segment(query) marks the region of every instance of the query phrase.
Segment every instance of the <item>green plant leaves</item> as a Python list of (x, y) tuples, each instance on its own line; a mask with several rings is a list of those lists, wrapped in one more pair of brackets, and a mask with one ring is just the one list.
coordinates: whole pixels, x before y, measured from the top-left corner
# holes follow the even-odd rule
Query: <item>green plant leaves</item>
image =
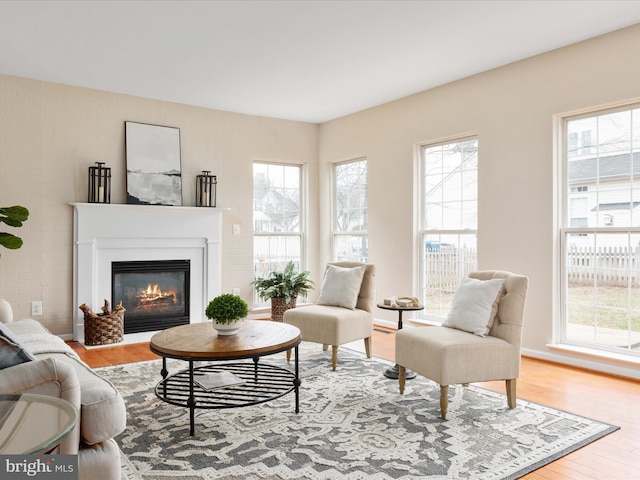
[[(27, 208), (20, 206), (13, 206), (9, 207), (0, 207), (0, 223), (4, 223), (12, 227), (21, 227), (28, 218), (29, 212)], [(23, 244), (23, 240), (20, 238), (12, 234), (4, 232), (0, 232), (0, 245), (8, 249), (19, 249)]]
[(222, 294), (210, 301), (205, 311), (205, 315), (210, 319), (214, 319), (220, 323), (225, 324), (244, 318), (248, 315), (248, 304), (239, 296), (231, 294)]
[(18, 237), (8, 233), (0, 232), (0, 245), (8, 249), (19, 249), (23, 244), (22, 239)]
[(11, 207), (0, 207), (0, 223), (5, 223), (11, 226), (16, 227), (21, 227), (23, 222), (27, 220), (29, 215), (29, 211), (25, 207), (19, 206), (13, 206)]
[(309, 290), (314, 289), (314, 282), (308, 279), (310, 272), (306, 271), (298, 273), (294, 271), (295, 267), (294, 263), (290, 261), (281, 272), (270, 272), (269, 276), (265, 278), (258, 278), (252, 282), (256, 289), (260, 298), (267, 300), (273, 297), (284, 298), (287, 303), (291, 301), (291, 299), (300, 295), (305, 296)]

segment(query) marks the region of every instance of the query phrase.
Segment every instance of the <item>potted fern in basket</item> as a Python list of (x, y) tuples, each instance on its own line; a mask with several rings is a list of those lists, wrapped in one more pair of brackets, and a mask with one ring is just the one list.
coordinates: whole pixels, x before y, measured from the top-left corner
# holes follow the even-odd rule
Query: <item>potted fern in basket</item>
[(272, 271), (266, 278), (258, 278), (252, 282), (260, 298), (264, 300), (271, 300), (271, 314), (272, 320), (282, 322), (284, 313), (290, 308), (295, 308), (298, 296), (305, 296), (309, 290), (314, 289), (314, 282), (309, 279), (310, 271), (296, 272), (294, 263), (291, 260), (285, 267), (283, 271)]

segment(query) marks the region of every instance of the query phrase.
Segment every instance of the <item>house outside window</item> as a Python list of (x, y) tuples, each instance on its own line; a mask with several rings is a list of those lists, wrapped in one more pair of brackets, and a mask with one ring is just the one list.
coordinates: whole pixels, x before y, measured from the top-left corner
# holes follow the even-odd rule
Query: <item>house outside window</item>
[(333, 261), (354, 261), (367, 263), (368, 257), (368, 232), (367, 195), (367, 159), (358, 159), (333, 165), (333, 189), (334, 193), (333, 226)]
[[(559, 330), (562, 343), (633, 355), (640, 355), (640, 239), (640, 104), (629, 107), (606, 110), (564, 118), (562, 125), (565, 142), (563, 163), (564, 193), (564, 217), (562, 231), (562, 292), (563, 306)], [(592, 143), (578, 148), (572, 142), (578, 135)]]
[[(304, 236), (303, 225), (304, 214), (302, 184), (303, 167), (299, 165), (281, 164), (255, 162), (253, 168), (254, 191), (253, 195), (254, 249), (254, 277), (267, 277), (271, 271), (282, 271), (289, 261), (294, 261), (297, 271), (304, 271), (305, 259), (303, 255)], [(257, 306), (266, 304), (254, 293), (254, 302)]]
[(454, 293), (461, 279), (477, 268), (478, 138), (473, 136), (440, 143), (422, 145), (420, 149), (420, 187), (421, 191), (419, 256), (420, 260), (420, 288), (421, 302), (425, 305), (424, 316), (430, 320), (443, 321), (450, 309)]
[(578, 186), (576, 187), (571, 187), (569, 201), (569, 211), (570, 219), (569, 217), (570, 226), (575, 227), (580, 227), (588, 225), (588, 200), (587, 196), (588, 186)]

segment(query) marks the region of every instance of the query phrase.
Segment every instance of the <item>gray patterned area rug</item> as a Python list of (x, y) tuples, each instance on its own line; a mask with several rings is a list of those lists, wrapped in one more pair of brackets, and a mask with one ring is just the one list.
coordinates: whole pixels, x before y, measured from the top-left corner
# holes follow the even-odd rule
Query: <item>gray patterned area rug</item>
[[(341, 347), (337, 371), (330, 371), (330, 352), (323, 352), (320, 345), (303, 343), (300, 348), (300, 375), (302, 379), (299, 414), (294, 413), (294, 393), (270, 402), (248, 407), (219, 410), (196, 410), (195, 436), (189, 437), (189, 410), (160, 401), (154, 393), (154, 386), (160, 378), (161, 361), (151, 361), (99, 369), (100, 374), (112, 381), (125, 398), (128, 412), (128, 428), (118, 439), (123, 459), (122, 478), (128, 480), (157, 480), (171, 478), (187, 480), (232, 479), (476, 479), (515, 479), (614, 431), (617, 427), (519, 399), (517, 409), (507, 409), (505, 395), (476, 387), (452, 387), (447, 421), (439, 418), (439, 386), (419, 376), (408, 381), (404, 396), (399, 395), (397, 381), (382, 376), (389, 363), (378, 359), (367, 359), (361, 354)], [(282, 366), (287, 365), (283, 352), (260, 360)], [(171, 360), (170, 371), (185, 368), (186, 362)]]

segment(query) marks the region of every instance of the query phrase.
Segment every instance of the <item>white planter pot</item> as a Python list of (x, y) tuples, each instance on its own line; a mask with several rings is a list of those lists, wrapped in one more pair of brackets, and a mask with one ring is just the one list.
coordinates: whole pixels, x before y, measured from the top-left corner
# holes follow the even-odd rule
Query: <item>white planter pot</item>
[(241, 327), (244, 323), (245, 319), (243, 319), (230, 323), (224, 324), (218, 323), (214, 318), (213, 322), (213, 326), (216, 330), (220, 336), (227, 336), (236, 334)]

